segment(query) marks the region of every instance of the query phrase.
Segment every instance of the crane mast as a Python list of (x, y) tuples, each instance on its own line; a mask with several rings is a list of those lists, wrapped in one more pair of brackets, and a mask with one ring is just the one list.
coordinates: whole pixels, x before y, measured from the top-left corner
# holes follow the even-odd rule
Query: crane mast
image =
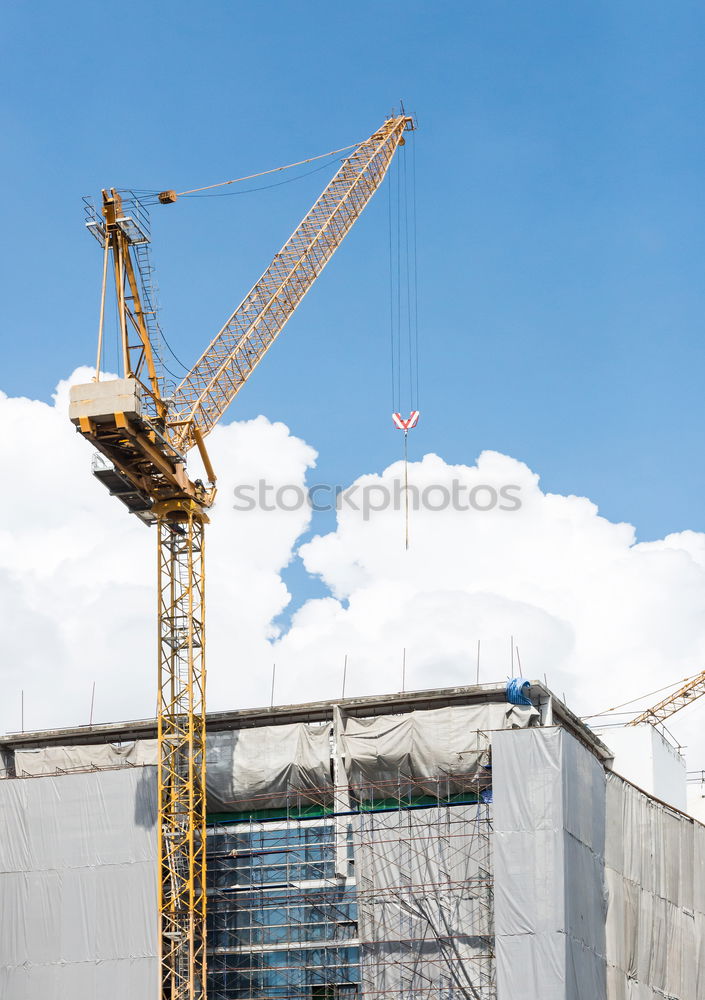
[[(103, 281), (96, 380), (71, 388), (70, 417), (79, 432), (104, 456), (93, 473), (144, 523), (156, 525), (158, 560), (158, 696), (157, 701), (159, 822), (158, 827), (159, 884), (160, 1000), (206, 1000), (206, 816), (205, 585), (204, 534), (217, 483), (204, 440), (259, 363), (381, 183), (405, 132), (414, 128), (413, 120), (404, 114), (389, 118), (371, 137), (355, 148), (278, 254), (169, 399), (164, 395), (154, 341), (154, 315), (145, 249), (150, 240), (148, 220), (141, 202), (114, 189), (103, 191), (101, 213), (89, 208), (87, 225), (103, 249)], [(101, 381), (100, 364), (108, 268), (111, 259), (122, 349), (122, 378)], [(208, 482), (188, 478), (185, 455), (195, 445), (202, 458)]]

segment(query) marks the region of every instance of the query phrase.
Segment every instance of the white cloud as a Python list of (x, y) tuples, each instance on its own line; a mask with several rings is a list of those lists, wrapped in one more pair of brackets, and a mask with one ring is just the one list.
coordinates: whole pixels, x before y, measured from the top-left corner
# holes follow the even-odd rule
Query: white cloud
[[(281, 702), (340, 695), (344, 655), (348, 655), (347, 694), (399, 690), (405, 648), (407, 688), (466, 683), (475, 679), (477, 639), (481, 639), (481, 680), (497, 681), (510, 674), (510, 636), (514, 635), (525, 676), (543, 677), (580, 712), (608, 707), (697, 671), (705, 662), (705, 536), (687, 531), (653, 543), (637, 544), (631, 525), (609, 523), (586, 498), (543, 494), (537, 476), (522, 463), (494, 452), (484, 452), (473, 466), (450, 466), (434, 454), (410, 465), (411, 484), (418, 489), (461, 482), (466, 492), (479, 485), (519, 486), (520, 510), (411, 510), (411, 547), (405, 551), (403, 512), (389, 509), (369, 516), (345, 506), (339, 513), (336, 529), (301, 546), (305, 570), (322, 578), (330, 596), (305, 602), (283, 634), (274, 623), (291, 598), (281, 576), (310, 520), (308, 510), (235, 512), (232, 503), (234, 485), (266, 478), (271, 484), (303, 486), (317, 455), (285, 427), (262, 418), (216, 428), (208, 442), (221, 487), (207, 541), (209, 705), (213, 710), (268, 702), (272, 661), (277, 662), (277, 700)], [(132, 517), (90, 475), (90, 449), (69, 424), (66, 414), (68, 383), (91, 378), (86, 368), (58, 387), (53, 405), (0, 395), (0, 459), (5, 487), (0, 499), (0, 598), (3, 610), (1, 731), (20, 728), (20, 689), (25, 690), (25, 726), (30, 727), (87, 723), (92, 681), (96, 680), (96, 717), (105, 721), (154, 713), (155, 535)], [(690, 765), (702, 766), (705, 750), (696, 720), (703, 708), (691, 708), (674, 718), (672, 729), (700, 755)], [(393, 487), (402, 470), (398, 462), (379, 476), (365, 475), (356, 480), (358, 501), (363, 487)]]
[[(0, 496), (0, 598), (3, 607), (1, 676), (4, 696), (0, 701), (0, 731), (18, 730), (21, 724), (21, 689), (25, 692), (25, 728), (88, 723), (92, 682), (96, 680), (96, 719), (109, 720), (153, 715), (155, 703), (155, 534), (133, 517), (91, 475), (91, 450), (68, 421), (68, 384), (90, 380), (91, 369), (80, 369), (58, 387), (52, 404), (0, 395), (0, 415), (5, 431), (0, 446), (5, 488)], [(262, 477), (268, 468), (277, 468), (284, 481), (302, 483), (316, 453), (282, 426), (262, 418), (217, 429), (210, 438), (210, 450), (220, 472), (220, 496), (207, 537), (210, 692), (213, 705), (243, 705), (262, 698), (261, 671), (271, 660), (272, 621), (290, 600), (279, 573), (291, 558), (295, 540), (308, 524), (308, 510), (273, 517), (253, 512), (245, 521), (234, 518), (229, 499), (237, 473), (246, 479)]]
[[(343, 512), (336, 531), (305, 544), (300, 553), (309, 572), (318, 574), (338, 599), (310, 602), (295, 616), (291, 631), (280, 640), (278, 658), (290, 664), (291, 681), (306, 670), (316, 672), (329, 695), (337, 692), (343, 652), (349, 653), (348, 691), (397, 689), (401, 681), (402, 648), (406, 648), (407, 683), (414, 687), (473, 682), (478, 638), (481, 642), (481, 679), (499, 680), (511, 673), (510, 637), (514, 635), (525, 676), (543, 678), (581, 713), (609, 707), (699, 670), (705, 659), (705, 537), (690, 531), (671, 536), (658, 543), (636, 544), (632, 526), (608, 522), (587, 499), (543, 494), (536, 476), (522, 462), (486, 451), (472, 467), (449, 466), (434, 454), (411, 466), (411, 482), (420, 487), (460, 480), (469, 489), (480, 484), (519, 484), (522, 502), (521, 510), (411, 512), (411, 549), (404, 551), (402, 515), (394, 510), (364, 521), (359, 513)], [(673, 719), (673, 728), (705, 754), (694, 708)], [(363, 477), (363, 483), (390, 483), (402, 473), (399, 465), (388, 468), (381, 477)]]

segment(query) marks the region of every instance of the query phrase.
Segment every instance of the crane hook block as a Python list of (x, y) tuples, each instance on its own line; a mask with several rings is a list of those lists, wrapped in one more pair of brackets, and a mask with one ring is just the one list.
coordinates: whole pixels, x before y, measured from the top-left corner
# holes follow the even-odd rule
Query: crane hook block
[(165, 190), (157, 194), (158, 200), (161, 204), (167, 204), (176, 202), (177, 198), (177, 193), (173, 190)]

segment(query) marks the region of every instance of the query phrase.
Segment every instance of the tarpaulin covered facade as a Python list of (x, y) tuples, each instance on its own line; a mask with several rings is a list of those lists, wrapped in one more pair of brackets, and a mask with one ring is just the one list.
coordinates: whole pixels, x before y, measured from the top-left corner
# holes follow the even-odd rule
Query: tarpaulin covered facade
[(0, 782), (0, 997), (12, 1000), (91, 1000), (95, 998), (155, 998), (157, 986), (156, 782), (153, 768), (138, 768)]
[[(350, 1000), (358, 995), (381, 1000), (536, 1000), (703, 1000), (705, 986), (705, 828), (606, 771), (586, 732), (583, 742), (527, 705), (451, 703), (441, 707), (354, 715), (336, 709), (328, 721), (279, 722), (211, 733), (208, 746), (209, 854), (209, 999)], [(153, 1000), (157, 994), (156, 833), (156, 743), (148, 738), (124, 744), (34, 746), (5, 753), (6, 774), (25, 775), (0, 781), (0, 996), (9, 1000)]]
[[(395, 786), (400, 777), (417, 780), (465, 774), (477, 766), (477, 755), (470, 734), (501, 729), (525, 728), (537, 722), (539, 714), (535, 708), (500, 703), (477, 706), (463, 705), (364, 719), (341, 714), (326, 724), (296, 723), (264, 726), (209, 733), (207, 743), (207, 790), (209, 812), (238, 811), (286, 806), (293, 790), (333, 798), (334, 778), (331, 763), (331, 747), (336, 746), (348, 773), (349, 783), (356, 788), (391, 781)], [(14, 754), (17, 777), (47, 775), (81, 770), (157, 763), (157, 740), (138, 740), (121, 746), (112, 743), (18, 749)]]
[(705, 827), (653, 799), (604, 768), (587, 749), (565, 731), (558, 728), (493, 734), (495, 928), (498, 1000), (651, 1000), (655, 997), (694, 1000), (705, 997)]

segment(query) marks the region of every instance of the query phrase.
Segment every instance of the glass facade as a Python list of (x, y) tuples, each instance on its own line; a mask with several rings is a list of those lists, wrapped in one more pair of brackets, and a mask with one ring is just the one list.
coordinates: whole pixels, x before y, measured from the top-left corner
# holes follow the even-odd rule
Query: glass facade
[(360, 979), (355, 886), (335, 879), (335, 826), (324, 821), (295, 821), (289, 822), (237, 823), (212, 827), (208, 840), (208, 878), (209, 996), (214, 1000), (231, 1000), (256, 997), (271, 1000), (300, 997), (309, 1000), (329, 1000), (356, 996)]

